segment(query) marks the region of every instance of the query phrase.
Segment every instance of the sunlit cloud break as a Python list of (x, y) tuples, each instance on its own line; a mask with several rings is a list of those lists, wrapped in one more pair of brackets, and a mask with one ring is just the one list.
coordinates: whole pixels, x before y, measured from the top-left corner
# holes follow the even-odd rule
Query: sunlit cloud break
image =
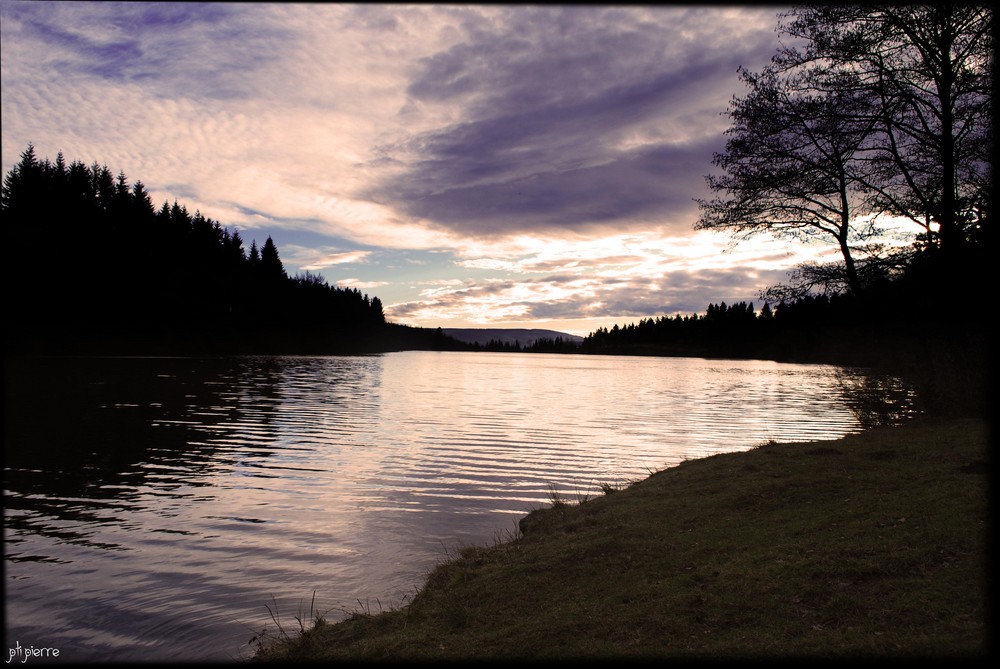
[(370, 257), (371, 251), (341, 251), (322, 248), (300, 246), (295, 244), (288, 244), (283, 249), (284, 260), (290, 260), (303, 270), (312, 272), (319, 271), (339, 265), (363, 263)]

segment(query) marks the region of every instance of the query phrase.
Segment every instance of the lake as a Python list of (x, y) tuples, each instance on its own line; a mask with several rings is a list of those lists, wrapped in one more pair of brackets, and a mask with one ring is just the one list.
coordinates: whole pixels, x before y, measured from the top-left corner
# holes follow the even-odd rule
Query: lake
[(913, 392), (897, 378), (868, 376), (863, 370), (759, 361), (503, 353), (401, 352), (354, 357), (91, 358), (12, 361), (5, 368), (4, 543), (7, 646), (59, 649), (59, 661), (229, 661), (251, 656), (250, 639), (263, 629), (297, 631), (296, 615), (308, 621), (311, 607), (333, 621), (356, 609), (376, 611), (406, 603), (432, 568), (465, 544), (487, 545), (512, 535), (521, 516), (558, 498), (573, 501), (599, 495), (601, 485), (620, 485), (689, 459), (750, 448), (767, 441), (835, 439), (874, 423), (901, 421), (914, 412)]

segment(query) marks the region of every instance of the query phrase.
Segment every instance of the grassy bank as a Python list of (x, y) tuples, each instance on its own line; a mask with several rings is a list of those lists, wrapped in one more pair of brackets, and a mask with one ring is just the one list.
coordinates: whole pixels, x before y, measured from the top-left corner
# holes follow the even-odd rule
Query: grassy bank
[(881, 656), (978, 657), (987, 653), (988, 483), (991, 466), (986, 424), (973, 420), (952, 420), (874, 430), (831, 442), (765, 445), (745, 452), (689, 461), (632, 485), (577, 504), (558, 503), (524, 517), (519, 537), (488, 547), (469, 547), (431, 573), (424, 588), (406, 608), (372, 615), (360, 612), (337, 624), (322, 623), (257, 655), (256, 659), (273, 661), (389, 659), (528, 658)]

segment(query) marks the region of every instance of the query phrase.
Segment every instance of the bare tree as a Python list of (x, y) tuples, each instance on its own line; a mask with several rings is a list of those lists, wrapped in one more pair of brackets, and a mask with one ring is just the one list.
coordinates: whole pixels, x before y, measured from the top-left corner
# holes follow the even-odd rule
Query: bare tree
[(870, 116), (860, 112), (869, 108), (868, 92), (848, 89), (823, 91), (813, 88), (809, 71), (782, 74), (770, 66), (757, 75), (741, 68), (740, 75), (750, 91), (743, 97), (734, 97), (726, 114), (732, 119), (725, 152), (715, 154), (713, 163), (725, 173), (705, 177), (711, 190), (724, 194), (709, 200), (697, 200), (702, 211), (696, 229), (728, 229), (743, 237), (764, 231), (801, 239), (820, 239), (836, 243), (843, 258), (841, 279), (849, 290), (858, 294), (862, 290), (855, 255), (878, 231), (876, 224), (879, 206), (862, 186), (863, 156), (875, 123)]
[(988, 4), (872, 5), (863, 3), (848, 5), (807, 5), (782, 15), (781, 32), (798, 40), (801, 45), (781, 48), (773, 63), (785, 73), (808, 68), (815, 88), (839, 93), (846, 90), (866, 91), (870, 108), (862, 114), (878, 123), (865, 159), (870, 162), (864, 185), (876, 196), (881, 209), (908, 218), (923, 227), (928, 243), (949, 252), (983, 231), (992, 177), (992, 108), (993, 12)]

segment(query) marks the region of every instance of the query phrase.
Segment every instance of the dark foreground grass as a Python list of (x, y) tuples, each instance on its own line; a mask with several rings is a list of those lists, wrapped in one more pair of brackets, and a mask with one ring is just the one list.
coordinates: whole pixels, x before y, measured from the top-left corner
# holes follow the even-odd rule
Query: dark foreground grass
[(374, 615), (359, 612), (337, 625), (322, 622), (259, 653), (255, 659), (275, 661), (563, 658), (982, 657), (988, 653), (988, 482), (991, 465), (984, 422), (954, 420), (875, 430), (830, 442), (767, 445), (745, 452), (689, 461), (580, 504), (559, 504), (531, 513), (521, 521), (521, 536), (487, 547), (469, 547), (431, 573), (426, 584), (407, 607)]

